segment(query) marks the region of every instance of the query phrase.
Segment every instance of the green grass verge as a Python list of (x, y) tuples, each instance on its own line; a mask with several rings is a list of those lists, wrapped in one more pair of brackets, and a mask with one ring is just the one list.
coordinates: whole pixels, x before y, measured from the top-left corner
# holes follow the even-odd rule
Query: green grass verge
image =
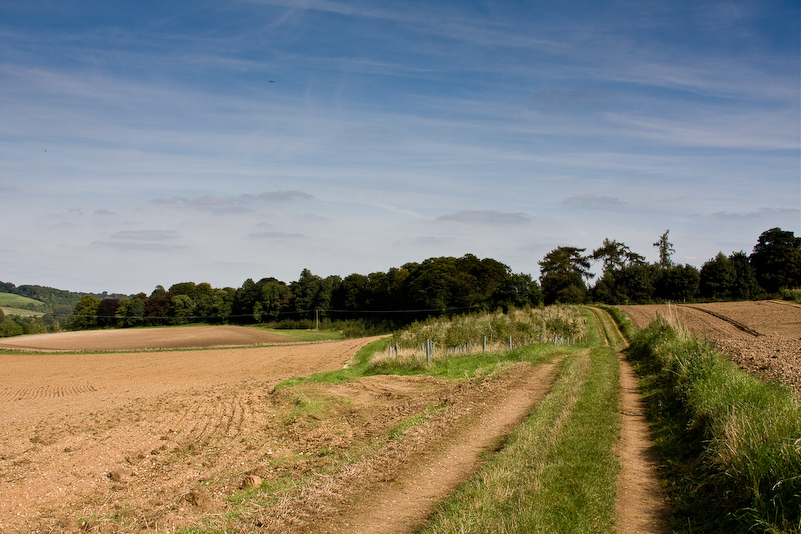
[(565, 347), (549, 344), (533, 344), (508, 350), (431, 358), (432, 362), (427, 362), (423, 359), (398, 361), (389, 358), (374, 362), (369, 362), (364, 370), (365, 375), (386, 374), (393, 374), (406, 376), (423, 374), (442, 379), (455, 381), (472, 379), (478, 376), (492, 376), (510, 363), (515, 363), (525, 361), (535, 364), (552, 360), (556, 356), (565, 352)]
[(342, 333), (338, 331), (324, 330), (319, 331), (303, 329), (286, 329), (264, 328), (259, 328), (275, 334), (305, 342), (324, 341), (336, 341), (344, 339)]
[(743, 371), (714, 351), (713, 347), (663, 320), (657, 320), (633, 337), (631, 357), (643, 381), (656, 448), (665, 460), (668, 488), (674, 510), (674, 532), (761, 532), (778, 533), (801, 532), (801, 409), (791, 393), (775, 385), (766, 383)]
[(446, 501), (424, 532), (429, 534), (460, 533), (593, 533), (614, 532), (615, 479), (619, 468), (613, 449), (619, 434), (618, 399), (619, 395), (617, 358), (612, 348), (600, 347), (589, 350), (572, 348), (560, 364), (556, 383), (525, 423), (515, 430), (502, 450), (471, 480)]

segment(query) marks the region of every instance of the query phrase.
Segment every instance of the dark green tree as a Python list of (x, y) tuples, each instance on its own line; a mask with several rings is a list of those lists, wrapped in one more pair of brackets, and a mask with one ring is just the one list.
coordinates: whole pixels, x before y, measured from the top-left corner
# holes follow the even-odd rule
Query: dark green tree
[(257, 313), (256, 305), (260, 298), (261, 294), (261, 288), (254, 282), (252, 278), (248, 278), (239, 289), (236, 290), (232, 309), (232, 313), (235, 318), (234, 320), (244, 322), (248, 320), (252, 317), (260, 316), (261, 305), (259, 304)]
[(780, 289), (801, 287), (801, 238), (795, 237), (792, 231), (784, 231), (777, 227), (763, 232), (760, 236), (750, 257), (750, 262), (755, 271), (757, 281), (763, 289), (769, 293), (777, 293)]
[(261, 323), (270, 320), (277, 320), (281, 312), (289, 307), (290, 292), (289, 288), (285, 283), (271, 277), (262, 279), (258, 282), (259, 292), (259, 296), (254, 308), (254, 318)]
[(100, 303), (100, 299), (91, 295), (84, 295), (75, 306), (70, 323), (70, 329), (74, 330), (91, 329), (97, 327), (97, 314)]
[(688, 264), (683, 265), (674, 265), (666, 269), (661, 269), (656, 284), (655, 296), (659, 299), (673, 301), (685, 301), (694, 299), (697, 295), (700, 282), (700, 274), (697, 268)]
[(97, 326), (101, 328), (106, 328), (115, 327), (117, 324), (116, 312), (121, 302), (117, 299), (109, 297), (101, 300), (98, 306), (97, 313)]
[(606, 237), (601, 247), (594, 250), (591, 258), (596, 261), (603, 260), (603, 271), (618, 270), (628, 265), (636, 264), (645, 262), (645, 257), (633, 252), (625, 243), (620, 243), (614, 240), (610, 240)]
[(173, 295), (166, 291), (163, 286), (158, 285), (148, 298), (145, 304), (145, 320), (148, 325), (163, 325), (169, 322), (171, 302)]
[(760, 287), (756, 279), (755, 272), (749, 261), (748, 255), (745, 252), (741, 251), (736, 253), (732, 253), (729, 257), (735, 271), (735, 280), (732, 289), (732, 298), (736, 300), (748, 300), (760, 298), (764, 292)]
[(617, 269), (605, 271), (593, 288), (592, 293), (594, 301), (610, 304), (643, 304), (651, 302), (654, 298), (655, 285), (660, 273), (660, 268), (655, 265), (646, 263), (633, 263)]
[(172, 296), (170, 304), (170, 314), (173, 324), (186, 324), (191, 321), (194, 313), (194, 303), (191, 297), (186, 294), (183, 293)]
[(572, 247), (558, 247), (551, 251), (539, 262), (540, 268), (540, 282), (545, 304), (562, 303), (582, 303), (586, 301), (587, 295), (587, 287), (584, 281), (590, 279), (594, 276), (590, 272), (590, 259), (582, 254), (587, 249)]
[(335, 292), (333, 307), (343, 310), (355, 312), (366, 309), (368, 297), (368, 277), (357, 273), (352, 273), (344, 278)]
[(707, 261), (701, 268), (700, 273), (699, 295), (703, 298), (713, 300), (728, 300), (732, 298), (737, 275), (734, 263), (720, 251), (716, 257)]
[(664, 269), (667, 269), (673, 266), (672, 256), (675, 252), (675, 250), (672, 243), (668, 240), (669, 230), (666, 230), (653, 245), (653, 246), (657, 248), (659, 253), (659, 260), (658, 264)]
[(532, 306), (537, 306), (543, 302), (543, 296), (539, 286), (530, 274), (518, 273), (520, 274), (510, 274), (505, 279), (496, 289), (491, 298), (491, 307), (495, 308), (499, 306), (506, 310), (512, 307), (521, 308), (527, 305)]
[(120, 304), (117, 309), (116, 313), (118, 326), (125, 327), (134, 327), (144, 325), (145, 306), (148, 298), (145, 293), (141, 292), (129, 298), (125, 297), (120, 300)]

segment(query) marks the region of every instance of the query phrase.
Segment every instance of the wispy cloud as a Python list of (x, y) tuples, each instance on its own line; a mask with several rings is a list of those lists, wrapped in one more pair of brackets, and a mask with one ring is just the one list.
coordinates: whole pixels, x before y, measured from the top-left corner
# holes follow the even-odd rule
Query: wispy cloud
[(450, 221), (462, 223), (477, 224), (521, 224), (529, 221), (529, 217), (523, 213), (511, 213), (489, 210), (462, 210), (455, 213), (441, 216), (437, 220), (444, 221)]
[(249, 234), (249, 237), (259, 239), (275, 240), (296, 239), (306, 239), (309, 237), (299, 233), (293, 233), (273, 231), (264, 231), (260, 232), (256, 232)]
[(274, 202), (282, 202), (298, 200), (309, 200), (314, 198), (314, 196), (304, 192), (295, 190), (281, 190), (279, 191), (271, 191), (259, 193), (257, 196), (259, 199)]
[(302, 200), (312, 200), (315, 196), (296, 190), (281, 190), (264, 192), (257, 194), (245, 194), (237, 196), (218, 196), (210, 195), (190, 197), (186, 196), (165, 197), (154, 199), (153, 203), (159, 205), (173, 205), (222, 215), (250, 213), (255, 211), (254, 202), (259, 201), (274, 203), (285, 203)]
[(762, 220), (789, 219), (795, 218), (797, 221), (801, 215), (801, 210), (794, 208), (775, 208), (763, 207), (758, 210), (744, 213), (718, 212), (711, 214), (712, 218), (725, 220), (760, 219)]
[(176, 205), (202, 211), (207, 211), (219, 214), (239, 214), (253, 211), (253, 209), (246, 205), (241, 198), (213, 196), (203, 196), (199, 197), (176, 197), (156, 198), (152, 203), (163, 205)]
[(142, 252), (165, 253), (175, 252), (184, 249), (189, 249), (184, 245), (158, 243), (107, 241), (94, 241), (91, 246), (102, 248), (109, 248), (116, 249), (120, 251), (135, 252)]
[(180, 232), (168, 230), (142, 229), (144, 230), (124, 230), (116, 232), (111, 235), (112, 239), (141, 241), (164, 241), (173, 240), (181, 237)]
[(592, 194), (582, 194), (568, 197), (563, 200), (564, 205), (565, 204), (577, 206), (600, 207), (617, 207), (627, 204), (616, 197), (611, 196)]

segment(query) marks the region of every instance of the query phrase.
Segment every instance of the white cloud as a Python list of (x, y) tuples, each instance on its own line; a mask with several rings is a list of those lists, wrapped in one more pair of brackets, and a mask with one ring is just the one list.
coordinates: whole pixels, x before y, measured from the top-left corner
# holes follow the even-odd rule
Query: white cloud
[(529, 217), (523, 213), (510, 213), (491, 210), (462, 210), (452, 214), (440, 216), (437, 220), (444, 221), (452, 221), (461, 223), (496, 224), (519, 224), (529, 222)]

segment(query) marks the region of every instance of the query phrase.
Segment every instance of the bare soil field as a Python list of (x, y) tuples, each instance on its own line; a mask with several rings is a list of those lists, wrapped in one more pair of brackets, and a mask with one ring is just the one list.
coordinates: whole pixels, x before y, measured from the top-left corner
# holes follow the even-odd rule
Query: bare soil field
[(152, 328), (64, 332), (44, 335), (29, 335), (0, 339), (0, 349), (11, 349), (53, 351), (122, 351), (222, 347), (263, 345), (298, 342), (293, 339), (270, 332), (253, 328), (225, 325), (227, 326), (193, 326), (177, 328)]
[[(181, 525), (226, 505), (226, 498), (237, 492), (246, 474), (259, 469), (263, 476), (306, 468), (305, 452), (322, 446), (350, 445), (354, 434), (371, 432), (371, 428), (392, 418), (379, 413), (381, 402), (357, 417), (364, 420), (333, 427), (320, 427), (291, 416), (299, 401), (271, 393), (274, 385), (283, 379), (342, 368), (362, 346), (375, 338), (330, 343), (189, 351), (100, 353), (0, 354), (0, 504), (0, 533), (69, 531), (128, 532)], [(397, 395), (409, 397), (412, 408), (443, 393), (435, 387), (412, 381), (385, 389), (378, 381), (364, 387), (379, 400)], [(392, 407), (398, 417), (411, 407)], [(417, 395), (417, 390), (430, 390), (429, 394)]]
[(659, 315), (677, 318), (693, 333), (711, 341), (741, 367), (771, 380), (785, 384), (801, 393), (801, 307), (786, 303), (773, 301), (757, 301), (753, 302), (731, 302), (723, 303), (620, 306), (637, 328), (642, 328)]

